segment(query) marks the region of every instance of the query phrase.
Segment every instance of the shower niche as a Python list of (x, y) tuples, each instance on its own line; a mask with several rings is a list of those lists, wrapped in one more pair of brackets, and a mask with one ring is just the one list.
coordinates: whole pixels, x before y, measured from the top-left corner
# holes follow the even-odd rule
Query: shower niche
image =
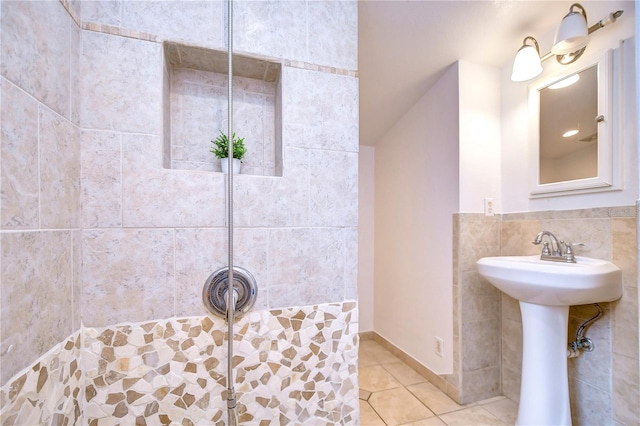
[[(170, 42), (164, 42), (163, 104), (164, 168), (174, 169), (221, 172), (220, 161), (210, 152), (211, 142), (222, 132), (227, 133), (228, 96), (227, 79), (227, 52)], [(282, 64), (274, 61), (238, 54), (233, 54), (233, 128), (237, 137), (243, 138), (247, 152), (243, 160), (241, 174), (264, 176), (282, 176), (281, 109), (281, 82)]]

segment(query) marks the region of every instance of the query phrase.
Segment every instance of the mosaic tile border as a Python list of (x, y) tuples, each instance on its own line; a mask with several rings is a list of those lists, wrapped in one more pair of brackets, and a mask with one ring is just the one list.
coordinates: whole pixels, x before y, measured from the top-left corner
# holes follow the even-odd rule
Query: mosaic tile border
[(43, 424), (56, 425), (77, 424), (81, 418), (82, 385), (83, 373), (79, 365), (81, 342), (81, 335), (78, 331), (44, 355), (30, 367), (24, 370), (0, 389), (0, 425), (28, 425)]
[[(226, 421), (226, 402), (223, 397), (226, 386), (226, 325), (222, 319), (209, 317), (176, 318), (133, 324), (123, 324), (101, 328), (84, 328), (82, 346), (79, 333), (56, 347), (32, 367), (0, 390), (2, 424), (29, 423), (64, 424), (112, 425), (119, 424), (154, 425), (179, 423), (185, 425), (207, 424), (224, 425)], [(359, 416), (357, 369), (358, 329), (356, 301), (248, 313), (236, 323), (234, 355), (235, 379), (240, 420), (244, 424), (357, 424)], [(58, 373), (61, 379), (60, 387), (51, 389)], [(48, 373), (44, 365), (59, 366), (56, 370), (49, 368)]]

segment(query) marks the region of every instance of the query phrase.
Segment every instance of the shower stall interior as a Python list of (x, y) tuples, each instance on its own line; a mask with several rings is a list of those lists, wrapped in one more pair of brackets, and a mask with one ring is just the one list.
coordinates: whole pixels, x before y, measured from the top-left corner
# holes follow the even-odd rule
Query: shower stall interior
[[(239, 424), (354, 423), (358, 422), (356, 269), (357, 265), (357, 169), (358, 135), (357, 2), (268, 2), (153, 1), (147, 2), (7, 1), (0, 2), (1, 168), (0, 244), (1, 252), (0, 421), (4, 424), (229, 424), (225, 410), (236, 404)], [(225, 283), (242, 282), (236, 263), (248, 268), (260, 291), (238, 290), (238, 298), (252, 299), (253, 307), (231, 322), (211, 314), (203, 301), (203, 285), (214, 271), (228, 267)], [(245, 138), (248, 151), (241, 175), (223, 174), (209, 152), (210, 141), (225, 125)], [(233, 51), (233, 72), (224, 71), (226, 51)], [(232, 95), (233, 112), (225, 124), (224, 106)]]

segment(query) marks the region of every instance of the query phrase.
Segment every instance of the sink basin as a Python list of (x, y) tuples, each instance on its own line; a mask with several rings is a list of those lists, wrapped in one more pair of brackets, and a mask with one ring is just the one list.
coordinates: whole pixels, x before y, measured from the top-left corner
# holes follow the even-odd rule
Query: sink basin
[(621, 270), (615, 265), (608, 261), (584, 257), (576, 256), (576, 263), (555, 262), (543, 260), (537, 255), (530, 256), (512, 256), (486, 257), (478, 260), (477, 264), (479, 273), (496, 287), (508, 295), (520, 301), (536, 304), (552, 306), (566, 306), (615, 301), (622, 296), (622, 285)]

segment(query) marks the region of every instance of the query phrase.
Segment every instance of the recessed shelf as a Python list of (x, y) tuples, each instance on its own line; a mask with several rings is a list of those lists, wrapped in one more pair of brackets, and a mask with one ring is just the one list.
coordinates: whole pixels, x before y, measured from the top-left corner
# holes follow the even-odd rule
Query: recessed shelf
[[(164, 42), (165, 65), (163, 86), (164, 108), (164, 164), (166, 168), (220, 172), (219, 160), (210, 152), (211, 140), (215, 139), (221, 130), (226, 133), (228, 108), (227, 67), (227, 52), (170, 42)], [(239, 54), (233, 54), (233, 105), (234, 113), (233, 128), (237, 136), (245, 138), (247, 153), (243, 161), (242, 174), (269, 176), (282, 176), (281, 130), (281, 63)]]

